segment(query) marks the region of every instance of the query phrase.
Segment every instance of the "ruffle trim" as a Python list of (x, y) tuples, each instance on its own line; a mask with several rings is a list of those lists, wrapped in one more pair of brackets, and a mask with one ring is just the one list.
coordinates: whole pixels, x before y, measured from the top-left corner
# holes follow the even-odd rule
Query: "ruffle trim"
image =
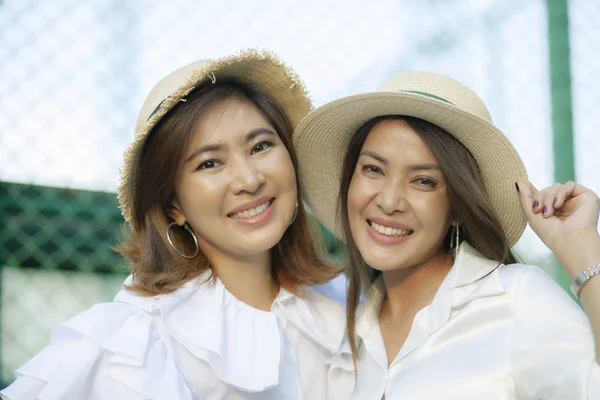
[(174, 361), (153, 327), (154, 323), (152, 317), (131, 306), (117, 303), (106, 303), (97, 305), (57, 327), (52, 334), (51, 344), (44, 349), (17, 371), (17, 380), (1, 393), (8, 398), (16, 400), (32, 400), (40, 398), (46, 400), (115, 399), (126, 398), (130, 399), (170, 400), (175, 399), (194, 400)]

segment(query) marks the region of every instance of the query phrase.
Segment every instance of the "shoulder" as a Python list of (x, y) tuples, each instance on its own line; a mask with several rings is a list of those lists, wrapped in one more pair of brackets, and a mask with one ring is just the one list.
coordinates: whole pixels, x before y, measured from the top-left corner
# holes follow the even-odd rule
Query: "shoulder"
[(506, 283), (508, 293), (512, 302), (512, 323), (508, 351), (514, 376), (518, 387), (524, 398), (585, 398), (584, 391), (589, 390), (590, 384), (597, 384), (597, 379), (592, 377), (591, 373), (597, 374), (598, 369), (594, 357), (594, 339), (589, 321), (585, 313), (563, 288), (556, 283), (549, 275), (537, 267), (519, 264), (502, 266), (500, 274)]
[(347, 288), (348, 284), (347, 277), (342, 273), (330, 281), (323, 284), (316, 285), (311, 287), (312, 290), (318, 293), (324, 297), (324, 301), (333, 301), (344, 307), (346, 306)]
[(307, 302), (315, 317), (321, 321), (323, 326), (327, 328), (328, 331), (333, 332), (341, 337), (345, 334), (346, 327), (345, 312), (345, 290), (346, 280), (345, 276), (339, 276), (333, 280), (324, 284), (304, 287), (301, 294), (302, 297), (297, 299), (297, 303)]
[(514, 302), (515, 314), (518, 318), (530, 318), (538, 320), (544, 315), (554, 320), (562, 318), (573, 319), (582, 324), (588, 324), (585, 314), (579, 306), (569, 295), (552, 277), (537, 266), (518, 264), (511, 264), (500, 267), (498, 272), (507, 293)]
[[(303, 287), (302, 297), (293, 296), (293, 300), (285, 302), (285, 318), (307, 338), (319, 347), (325, 361), (332, 369), (339, 368), (346, 370), (353, 370), (350, 348), (348, 342), (346, 326), (345, 297), (341, 295), (345, 289), (345, 277), (341, 276), (338, 281), (333, 281), (323, 285)], [(344, 289), (340, 290), (343, 285)]]
[[(155, 328), (152, 315), (145, 310), (132, 304), (117, 301), (96, 305), (60, 325), (52, 332), (50, 344), (17, 371), (18, 380), (3, 392), (9, 398), (28, 398), (23, 390), (35, 381), (37, 386), (35, 398), (63, 398), (64, 393), (68, 393), (71, 398), (83, 398), (87, 396), (123, 396), (126, 392), (129, 399), (146, 398), (167, 399), (167, 397), (151, 397), (167, 388), (185, 399), (191, 399), (190, 393), (173, 360), (159, 336)], [(148, 377), (161, 375), (160, 382)]]
[(498, 268), (498, 272), (501, 280), (507, 291), (514, 293), (521, 293), (525, 291), (543, 292), (544, 293), (550, 292), (554, 295), (570, 297), (565, 291), (549, 274), (536, 266), (516, 263), (512, 264), (503, 265)]
[(128, 277), (123, 284), (124, 288), (117, 293), (114, 299), (114, 303), (127, 304), (147, 313), (152, 313), (159, 309), (173, 309), (178, 303), (182, 302), (203, 287), (202, 282), (208, 279), (205, 274), (187, 282), (177, 289), (168, 293), (159, 294), (152, 296), (141, 295), (125, 288), (132, 285), (132, 276)]

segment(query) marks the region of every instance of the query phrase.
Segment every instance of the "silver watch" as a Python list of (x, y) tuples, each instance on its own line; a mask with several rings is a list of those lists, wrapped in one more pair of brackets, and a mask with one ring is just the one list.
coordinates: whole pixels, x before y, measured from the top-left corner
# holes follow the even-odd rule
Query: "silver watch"
[(600, 264), (596, 264), (589, 267), (579, 274), (575, 279), (571, 286), (571, 290), (577, 298), (579, 298), (579, 294), (583, 285), (590, 279), (595, 276), (600, 274)]

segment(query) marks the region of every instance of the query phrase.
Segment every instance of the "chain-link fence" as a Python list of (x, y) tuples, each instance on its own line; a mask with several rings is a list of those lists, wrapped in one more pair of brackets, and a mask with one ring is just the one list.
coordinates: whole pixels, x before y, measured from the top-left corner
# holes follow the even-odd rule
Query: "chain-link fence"
[[(0, 380), (8, 384), (13, 378), (13, 371), (47, 343), (51, 327), (95, 302), (111, 299), (126, 273), (120, 258), (109, 249), (118, 242), (121, 220), (114, 193), (122, 154), (132, 137), (137, 110), (152, 85), (167, 72), (196, 59), (221, 56), (242, 48), (255, 47), (273, 50), (303, 77), (316, 105), (337, 97), (376, 88), (387, 76), (403, 70), (422, 69), (442, 72), (465, 82), (485, 99), (497, 124), (505, 131), (523, 157), (533, 182), (542, 187), (554, 181), (554, 165), (567, 171), (570, 161), (580, 182), (600, 192), (600, 163), (594, 150), (599, 147), (600, 116), (592, 108), (600, 101), (600, 88), (595, 83), (599, 66), (600, 40), (596, 21), (600, 20), (600, 2), (584, 0), (420, 0), (302, 1), (274, 2), (266, 0), (192, 1), (52, 0), (0, 0), (0, 187), (0, 261), (1, 271)], [(527, 262), (544, 265), (552, 274), (552, 260), (547, 249), (528, 230), (516, 248)], [(574, 131), (574, 162), (567, 148), (552, 146), (556, 137), (569, 142)]]

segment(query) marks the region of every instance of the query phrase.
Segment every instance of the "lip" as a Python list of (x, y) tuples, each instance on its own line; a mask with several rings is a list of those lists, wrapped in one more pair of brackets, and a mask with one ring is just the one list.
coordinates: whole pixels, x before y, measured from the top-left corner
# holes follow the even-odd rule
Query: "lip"
[[(275, 198), (264, 197), (264, 200), (257, 202), (252, 202), (244, 204), (241, 211), (244, 211), (253, 208), (262, 204), (269, 201), (271, 202), (267, 208), (261, 213), (251, 217), (245, 218), (233, 218), (229, 217), (232, 221), (238, 224), (245, 225), (251, 225), (255, 226), (264, 224), (269, 218), (273, 212), (273, 206), (275, 203)], [(250, 207), (246, 206), (250, 203)], [(239, 211), (235, 211), (236, 212), (241, 212)]]
[(411, 229), (401, 224), (393, 223), (380, 219), (370, 219), (366, 221), (367, 232), (372, 239), (376, 242), (383, 245), (393, 245), (398, 244), (404, 242), (410, 238), (412, 234), (404, 236), (388, 236), (380, 233), (375, 230), (369, 223), (369, 221), (374, 222), (380, 225), (392, 228), (399, 229)]
[(411, 228), (405, 225), (395, 222), (387, 220), (380, 218), (367, 218), (367, 224), (370, 220), (370, 222), (374, 222), (379, 225), (392, 228), (406, 230), (412, 230)]
[(256, 200), (246, 203), (243, 204), (231, 210), (227, 213), (227, 216), (231, 216), (233, 214), (241, 212), (252, 209), (267, 202), (268, 201), (273, 200), (274, 202), (275, 198), (276, 197), (264, 196)]

